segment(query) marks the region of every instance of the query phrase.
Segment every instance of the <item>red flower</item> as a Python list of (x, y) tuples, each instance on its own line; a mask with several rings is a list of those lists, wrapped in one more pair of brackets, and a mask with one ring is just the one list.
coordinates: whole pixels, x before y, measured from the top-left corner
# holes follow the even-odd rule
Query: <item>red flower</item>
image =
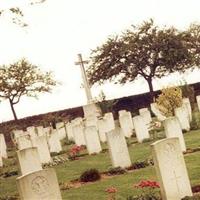
[(106, 189), (105, 192), (110, 193), (116, 193), (117, 191), (118, 190), (114, 187), (110, 187)]
[(148, 187), (153, 188), (159, 188), (160, 187), (158, 183), (156, 181), (146, 180), (147, 181), (142, 180), (139, 184), (135, 185), (135, 187), (140, 188), (144, 188)]

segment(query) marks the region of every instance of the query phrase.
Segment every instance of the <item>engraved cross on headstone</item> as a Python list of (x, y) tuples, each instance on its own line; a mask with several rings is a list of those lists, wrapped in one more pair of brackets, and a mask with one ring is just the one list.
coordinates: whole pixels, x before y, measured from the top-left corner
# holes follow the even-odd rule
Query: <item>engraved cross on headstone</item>
[(180, 182), (182, 177), (181, 176), (177, 176), (176, 172), (174, 171), (173, 170), (174, 178), (170, 180), (175, 180), (176, 181), (176, 185), (178, 192), (179, 196), (180, 194), (180, 190), (178, 182), (180, 178)]
[(85, 90), (87, 98), (87, 102), (90, 103), (92, 103), (92, 96), (89, 83), (87, 78), (84, 66), (84, 64), (88, 64), (88, 61), (83, 61), (82, 56), (81, 54), (78, 54), (78, 61), (74, 63), (77, 65), (80, 65), (82, 77)]

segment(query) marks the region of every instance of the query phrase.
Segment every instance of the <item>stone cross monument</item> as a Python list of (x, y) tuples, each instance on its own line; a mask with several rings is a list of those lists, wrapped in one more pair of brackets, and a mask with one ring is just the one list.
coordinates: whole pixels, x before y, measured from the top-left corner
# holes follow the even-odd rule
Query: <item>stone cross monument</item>
[(78, 54), (78, 61), (74, 63), (77, 65), (80, 65), (82, 77), (85, 90), (87, 98), (87, 102), (88, 104), (92, 103), (92, 96), (89, 83), (87, 77), (86, 72), (84, 66), (84, 64), (88, 64), (88, 61), (83, 61), (82, 56), (81, 54)]

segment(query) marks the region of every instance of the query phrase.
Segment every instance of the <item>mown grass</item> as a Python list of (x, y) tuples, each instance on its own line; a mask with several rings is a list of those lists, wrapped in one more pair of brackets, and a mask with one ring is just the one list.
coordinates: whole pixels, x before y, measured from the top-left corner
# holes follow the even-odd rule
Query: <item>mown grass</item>
[[(135, 170), (126, 174), (122, 175), (115, 176), (111, 178), (101, 180), (94, 183), (84, 185), (78, 188), (74, 188), (67, 190), (61, 190), (63, 199), (78, 200), (103, 200), (107, 199), (107, 195), (105, 191), (106, 188), (112, 186), (116, 187), (118, 190), (117, 195), (117, 199), (126, 199), (127, 196), (131, 195), (135, 195), (141, 192), (132, 186), (137, 183), (141, 180), (148, 179), (157, 180), (155, 170), (153, 166), (151, 166), (141, 169)], [(72, 180), (76, 179), (80, 177), (81, 173), (90, 168), (96, 168), (101, 172), (106, 171), (111, 168), (111, 164), (108, 151), (95, 155), (86, 155), (78, 160), (66, 162), (54, 167), (57, 173), (59, 183), (68, 183)], [(153, 141), (141, 144), (135, 143), (135, 138), (128, 139), (129, 147), (129, 151), (132, 162), (143, 161), (151, 157), (151, 149), (150, 145)], [(200, 184), (200, 151), (195, 153), (185, 155), (185, 159), (191, 183), (191, 185), (195, 185)], [(0, 177), (0, 199), (8, 196), (12, 196), (18, 194), (15, 181), (18, 176), (11, 176), (13, 177), (4, 178)], [(195, 148), (200, 147), (200, 130), (195, 130), (185, 134), (184, 135), (185, 140), (187, 148)], [(14, 157), (6, 161), (6, 165), (8, 165), (8, 167), (1, 169), (0, 174), (6, 171), (13, 171), (18, 170), (16, 159), (16, 155), (13, 151), (9, 151), (9, 155)], [(104, 144), (103, 147), (105, 149), (108, 147)], [(65, 146), (65, 150), (70, 148)], [(85, 154), (86, 150), (82, 153)], [(11, 166), (10, 164), (15, 164)]]

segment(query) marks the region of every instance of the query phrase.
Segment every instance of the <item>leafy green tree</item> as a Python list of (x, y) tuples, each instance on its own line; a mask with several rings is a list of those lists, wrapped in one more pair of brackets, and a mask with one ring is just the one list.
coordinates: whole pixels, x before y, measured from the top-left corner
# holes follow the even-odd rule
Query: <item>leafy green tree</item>
[(9, 101), (13, 115), (15, 120), (17, 120), (17, 116), (14, 107), (14, 105), (18, 103), (20, 100), (22, 96), (36, 97), (40, 93), (47, 92), (51, 92), (53, 86), (57, 85), (56, 81), (53, 80), (51, 72), (42, 72), (37, 66), (33, 65), (30, 63), (25, 59), (24, 59), (19, 60), (19, 61), (9, 65), (8, 66), (4, 65), (0, 67), (0, 98), (9, 100)]
[(191, 40), (195, 38), (187, 32), (182, 32), (172, 27), (168, 28), (166, 27), (160, 28), (154, 24), (153, 20), (149, 20), (138, 26), (133, 26), (131, 29), (127, 30), (120, 35), (109, 37), (105, 43), (94, 50), (92, 50), (91, 57), (91, 64), (87, 70), (88, 77), (91, 84), (97, 83), (101, 84), (107, 80), (111, 81), (115, 80), (118, 83), (122, 84), (134, 81), (137, 77), (142, 77), (147, 81), (149, 88), (151, 100), (153, 100), (153, 86), (152, 82), (154, 78), (160, 78), (173, 72), (178, 71), (184, 72), (187, 69), (194, 65), (194, 53), (192, 50)]

